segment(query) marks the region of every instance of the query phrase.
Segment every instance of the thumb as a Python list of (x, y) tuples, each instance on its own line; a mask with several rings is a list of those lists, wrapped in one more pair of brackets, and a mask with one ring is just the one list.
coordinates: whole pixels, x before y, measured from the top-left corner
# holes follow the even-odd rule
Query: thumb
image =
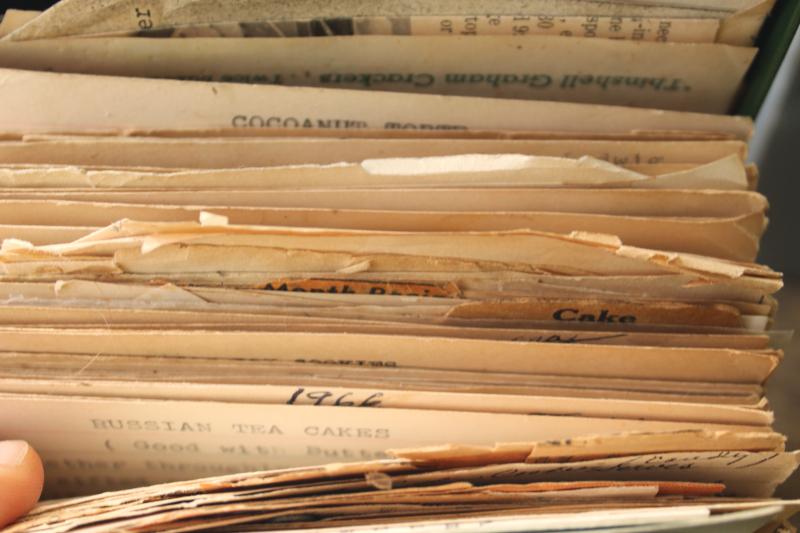
[(41, 460), (38, 455), (25, 441), (0, 441), (0, 528), (12, 522), (26, 513), (36, 504), (42, 491), (44, 476)]

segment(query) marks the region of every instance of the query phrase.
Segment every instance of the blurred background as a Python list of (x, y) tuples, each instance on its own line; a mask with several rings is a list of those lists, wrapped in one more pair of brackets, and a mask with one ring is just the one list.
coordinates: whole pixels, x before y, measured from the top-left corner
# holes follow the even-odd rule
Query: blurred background
[(55, 0), (50, 1), (30, 0), (2, 0), (0, 3), (0, 7), (4, 11), (8, 9), (38, 10), (42, 10), (54, 4)]
[[(796, 34), (786, 57), (756, 121), (756, 133), (751, 142), (750, 158), (761, 168), (759, 189), (770, 201), (770, 225), (762, 244), (760, 261), (785, 273), (786, 287), (778, 294), (780, 305), (774, 330), (792, 330), (800, 326), (800, 171), (800, 68), (800, 34)], [(776, 429), (788, 435), (790, 449), (800, 449), (800, 389), (796, 381), (800, 375), (800, 337), (796, 336), (786, 348), (785, 360), (769, 384), (767, 391), (776, 413)], [(800, 497), (800, 479), (796, 476), (781, 488), (782, 496)]]

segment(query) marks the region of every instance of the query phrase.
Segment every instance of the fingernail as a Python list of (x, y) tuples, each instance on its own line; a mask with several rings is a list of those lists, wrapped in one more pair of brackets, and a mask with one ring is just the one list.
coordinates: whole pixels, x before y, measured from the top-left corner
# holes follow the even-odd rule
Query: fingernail
[(28, 453), (29, 445), (23, 441), (0, 441), (0, 466), (13, 467), (20, 465), (23, 461)]

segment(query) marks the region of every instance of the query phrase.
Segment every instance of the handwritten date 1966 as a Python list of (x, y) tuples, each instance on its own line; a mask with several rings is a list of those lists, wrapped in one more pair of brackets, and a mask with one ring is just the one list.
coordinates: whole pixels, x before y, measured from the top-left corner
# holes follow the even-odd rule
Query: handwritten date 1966
[(321, 406), (322, 405), (352, 407), (378, 407), (381, 405), (383, 394), (382, 392), (375, 392), (362, 399), (357, 398), (353, 392), (337, 393), (325, 390), (307, 390), (304, 388), (297, 388), (286, 403), (291, 406), (297, 404)]

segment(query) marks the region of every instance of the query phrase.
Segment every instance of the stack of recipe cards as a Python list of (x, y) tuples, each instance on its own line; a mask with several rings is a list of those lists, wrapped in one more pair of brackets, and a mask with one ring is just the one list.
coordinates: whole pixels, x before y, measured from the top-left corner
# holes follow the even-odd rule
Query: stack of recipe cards
[(799, 464), (776, 432), (763, 387), (781, 360), (781, 335), (770, 331), (782, 275), (754, 262), (767, 221), (756, 168), (745, 163), (751, 119), (685, 111), (726, 112), (753, 53), (748, 46), (772, 4), (764, 1), (498, 1), (496, 15), (470, 0), (431, 2), (270, 2), (65, 0), (41, 15), (13, 15), (0, 46), (0, 176), (0, 438), (26, 438), (44, 457), (49, 498), (125, 489), (129, 491), (43, 505), (18, 530), (188, 531), (206, 528), (302, 528), (426, 522), (425, 528), (475, 528), (498, 531), (629, 527), (720, 527), (736, 523), (744, 531), (782, 522), (796, 506), (768, 498)]
[(343, 0), (240, 0), (228, 2), (213, 0), (63, 0), (45, 13), (11, 12), (0, 26), (0, 66), (45, 71), (213, 81), (595, 103), (717, 113), (730, 112), (756, 51), (753, 43), (776, 0)]
[[(485, 446), (446, 446), (391, 451), (391, 459), (239, 474), (141, 488), (43, 504), (28, 517), (7, 529), (7, 533), (87, 531), (98, 532), (271, 531), (299, 529), (330, 532), (399, 531), (445, 532), (449, 531), (502, 532), (525, 531), (770, 531), (795, 510), (797, 504), (749, 497), (731, 498), (720, 494), (734, 487), (743, 495), (754, 496), (772, 488), (761, 484), (780, 469), (763, 461), (775, 452), (717, 451), (737, 447), (768, 449), (779, 443), (773, 435), (700, 431), (657, 433)], [(668, 451), (689, 447), (693, 453)]]

